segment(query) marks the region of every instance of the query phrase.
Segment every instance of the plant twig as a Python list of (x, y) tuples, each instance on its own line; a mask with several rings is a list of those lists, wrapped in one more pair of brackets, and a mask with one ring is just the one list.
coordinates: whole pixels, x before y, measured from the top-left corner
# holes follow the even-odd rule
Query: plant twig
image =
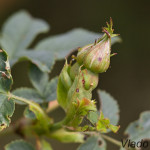
[(102, 137), (108, 141), (120, 147), (122, 146), (122, 143), (119, 141), (113, 138), (103, 134), (101, 134)]
[(39, 106), (41, 105), (39, 105), (32, 100), (27, 99), (22, 97), (17, 96), (10, 93), (9, 92), (9, 96), (8, 94), (9, 98), (10, 98), (23, 102), (32, 106), (37, 110), (43, 115), (45, 116), (46, 115), (42, 108)]

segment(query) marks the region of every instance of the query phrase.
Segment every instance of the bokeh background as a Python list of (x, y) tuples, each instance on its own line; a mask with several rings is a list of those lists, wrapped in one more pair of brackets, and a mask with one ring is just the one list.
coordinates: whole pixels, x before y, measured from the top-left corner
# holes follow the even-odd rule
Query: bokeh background
[[(105, 26), (105, 22), (109, 20), (109, 16), (113, 18), (115, 33), (120, 33), (123, 42), (120, 44), (115, 44), (112, 48), (113, 52), (117, 52), (119, 54), (111, 59), (111, 68), (105, 73), (100, 75), (100, 80), (99, 87), (107, 91), (117, 99), (120, 107), (120, 122), (121, 128), (117, 135), (112, 134), (110, 135), (119, 140), (123, 137), (123, 133), (129, 122), (133, 121), (139, 118), (140, 112), (150, 109), (150, 41), (150, 15), (149, 11), (150, 1), (144, 0), (142, 1), (136, 0), (112, 0), (66, 0), (62, 1), (60, 0), (0, 0), (0, 28), (4, 22), (10, 15), (19, 10), (24, 9), (28, 11), (32, 16), (46, 20), (51, 26), (51, 30), (48, 34), (37, 37), (37, 41), (42, 38), (51, 35), (62, 33), (74, 28), (80, 27), (97, 32), (101, 32), (101, 27)], [(13, 88), (24, 86), (31, 86), (27, 77), (27, 62), (23, 62), (14, 66), (12, 72), (15, 81)], [(62, 144), (55, 141), (51, 141), (54, 150), (74, 150), (78, 146), (75, 144)], [(4, 137), (0, 137), (0, 150), (2, 150), (4, 145), (10, 142), (11, 140), (20, 137), (13, 135), (9, 135)], [(15, 117), (12, 118), (14, 123), (22, 114), (22, 108), (17, 106), (16, 105)], [(63, 62), (58, 62), (55, 66), (55, 70), (51, 75), (51, 77), (60, 72), (60, 68), (63, 66)], [(59, 109), (52, 114), (58, 120), (63, 117), (63, 111)], [(109, 143), (108, 150), (115, 150), (118, 148)]]

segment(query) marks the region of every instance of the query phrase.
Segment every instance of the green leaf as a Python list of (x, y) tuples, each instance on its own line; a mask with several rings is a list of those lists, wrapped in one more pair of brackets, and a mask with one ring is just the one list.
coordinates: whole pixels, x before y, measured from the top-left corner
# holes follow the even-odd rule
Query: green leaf
[(47, 83), (44, 94), (45, 100), (48, 102), (54, 100), (56, 100), (57, 96), (57, 92), (56, 94), (57, 89), (58, 77), (56, 77), (52, 79)]
[(10, 68), (9, 64), (8, 57), (7, 53), (3, 50), (0, 50), (0, 92), (5, 93), (9, 92), (13, 83), (13, 80), (10, 72)]
[(52, 100), (56, 100), (56, 93), (57, 87), (58, 77), (56, 77), (52, 79), (49, 82), (48, 80), (49, 78), (48, 73), (42, 72), (38, 67), (33, 64), (31, 64), (30, 67), (29, 72), (29, 76), (30, 80), (34, 87), (37, 91), (42, 97), (43, 98), (43, 102), (48, 102)]
[(127, 128), (125, 132), (125, 134), (128, 134), (129, 138), (130, 139), (136, 142), (140, 141), (141, 139), (145, 139), (150, 140), (150, 111), (144, 111), (146, 112), (142, 112), (140, 116), (139, 120), (136, 121), (131, 123), (130, 124)]
[(47, 141), (43, 140), (42, 139), (41, 144), (42, 149), (40, 150), (52, 150), (52, 147), (51, 146)]
[(11, 122), (10, 118), (13, 114), (15, 109), (15, 106), (14, 101), (5, 95), (4, 94), (0, 94), (0, 131), (9, 126), (10, 120)]
[(77, 150), (106, 150), (106, 145), (105, 141), (100, 137), (94, 136), (89, 138), (88, 138), (86, 142), (79, 146)]
[[(78, 28), (77, 28), (63, 34), (55, 35), (45, 39), (38, 43), (38, 44), (35, 48), (38, 50), (45, 50), (53, 52), (53, 55), (50, 57), (52, 57), (56, 56), (58, 60), (59, 59), (64, 59), (68, 53), (70, 53), (71, 50), (75, 50), (76, 48), (81, 47), (88, 44), (93, 43), (95, 39), (99, 38), (103, 35), (101, 34), (95, 33), (84, 29)], [(112, 39), (112, 43), (118, 42), (121, 40), (117, 37), (116, 37)]]
[(70, 132), (63, 129), (60, 129), (56, 131), (51, 133), (49, 136), (52, 138), (53, 138), (61, 142), (68, 143), (83, 143), (84, 135), (80, 133), (76, 132)]
[(52, 55), (53, 54), (49, 51), (44, 51), (44, 50), (42, 51), (28, 50), (25, 50), (21, 51), (22, 52), (16, 54), (16, 59), (20, 61), (28, 60), (29, 61), (36, 65), (41, 71), (46, 72), (50, 72), (50, 71), (52, 68), (55, 62), (55, 57), (51, 57)]
[[(31, 100), (37, 103), (43, 103), (43, 99), (36, 90), (35, 90), (31, 88), (19, 88), (15, 90), (11, 93), (13, 93), (15, 95), (26, 98), (27, 99)], [(26, 104), (24, 103), (16, 100), (15, 99), (16, 103), (21, 104)]]
[(21, 140), (17, 140), (15, 141), (14, 141), (9, 144), (8, 144), (5, 146), (5, 150), (35, 150), (35, 148), (29, 143), (25, 141)]
[(29, 77), (29, 78), (31, 82), (34, 87), (40, 94), (40, 95), (44, 95), (43, 94), (45, 90), (46, 84), (47, 86), (48, 80), (49, 78), (48, 73), (42, 72), (36, 65), (32, 64), (30, 64), (29, 71), (29, 75), (28, 73)]
[(103, 113), (105, 117), (105, 118), (109, 118), (111, 124), (117, 125), (119, 120), (119, 107), (116, 100), (108, 93), (106, 91), (98, 90), (98, 93), (100, 101), (101, 106), (101, 110)]
[(9, 126), (10, 120), (10, 118), (13, 114), (15, 109), (15, 105), (13, 100), (8, 97), (7, 95), (9, 92), (11, 88), (13, 82), (12, 77), (10, 71), (9, 63), (8, 59), (8, 55), (7, 54), (4, 50), (0, 50), (0, 130), (1, 130)]
[(36, 119), (36, 117), (34, 113), (28, 108), (30, 107), (26, 107), (24, 111), (24, 116), (27, 118), (32, 119)]
[(5, 23), (2, 28), (2, 30), (0, 40), (1, 47), (4, 49), (6, 49), (10, 57), (10, 61), (12, 66), (17, 61), (16, 57), (18, 53), (22, 52), (27, 48), (28, 48), (38, 34), (46, 32), (49, 30), (49, 26), (48, 25), (45, 21), (31, 17), (26, 11), (19, 11), (10, 17)]

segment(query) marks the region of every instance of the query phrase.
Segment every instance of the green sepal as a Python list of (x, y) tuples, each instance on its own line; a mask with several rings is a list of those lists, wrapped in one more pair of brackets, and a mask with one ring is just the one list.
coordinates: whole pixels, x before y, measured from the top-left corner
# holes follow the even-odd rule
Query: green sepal
[(65, 63), (65, 64), (60, 74), (61, 81), (64, 86), (68, 91), (71, 86), (72, 84), (72, 81), (69, 75), (70, 70), (70, 66), (67, 62), (67, 59)]
[(73, 102), (77, 102), (77, 100), (82, 100), (83, 98), (90, 99), (92, 98), (92, 94), (91, 91), (92, 93), (92, 88), (91, 88), (87, 90), (86, 90), (84, 86), (86, 85), (84, 85), (85, 83), (84, 78), (81, 68), (79, 68), (78, 73), (78, 75), (76, 76), (74, 81), (71, 87), (68, 92), (67, 98), (68, 102), (68, 106), (69, 108), (69, 103)]
[(82, 123), (83, 118), (87, 115), (89, 111), (94, 111), (98, 110), (96, 108), (95, 101), (93, 100), (91, 100), (84, 98), (81, 100), (77, 99), (77, 101), (72, 102), (67, 112), (67, 116), (66, 116), (64, 124), (67, 126), (70, 126), (76, 128)]

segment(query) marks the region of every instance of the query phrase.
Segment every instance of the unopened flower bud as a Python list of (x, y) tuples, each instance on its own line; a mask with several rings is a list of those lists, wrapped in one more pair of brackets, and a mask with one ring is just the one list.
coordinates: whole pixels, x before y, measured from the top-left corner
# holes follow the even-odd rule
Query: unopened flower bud
[(103, 28), (103, 32), (105, 32), (105, 33), (102, 38), (98, 39), (95, 43), (88, 45), (82, 48), (81, 51), (78, 52), (77, 59), (78, 63), (80, 63), (84, 65), (85, 67), (93, 72), (97, 73), (101, 73), (106, 72), (109, 67), (110, 63), (111, 51), (111, 37), (118, 36), (115, 34), (113, 34), (112, 24), (112, 20), (110, 20), (110, 24), (107, 23), (107, 25), (108, 27)]
[(77, 60), (77, 62), (81, 65), (83, 62), (84, 58), (88, 51), (91, 47), (93, 44), (89, 44), (83, 47), (78, 49)]
[(91, 48), (84, 58), (84, 59), (83, 63), (86, 68), (96, 73), (100, 73), (105, 72), (108, 68), (110, 64), (110, 40), (109, 38), (105, 38), (105, 39), (101, 41), (92, 47)]
[(86, 69), (84, 69), (83, 71), (82, 69), (83, 81), (82, 81), (84, 84), (84, 86), (86, 90), (89, 90), (91, 87), (92, 89), (93, 90), (97, 87), (99, 79), (98, 78), (98, 74), (92, 72)]

